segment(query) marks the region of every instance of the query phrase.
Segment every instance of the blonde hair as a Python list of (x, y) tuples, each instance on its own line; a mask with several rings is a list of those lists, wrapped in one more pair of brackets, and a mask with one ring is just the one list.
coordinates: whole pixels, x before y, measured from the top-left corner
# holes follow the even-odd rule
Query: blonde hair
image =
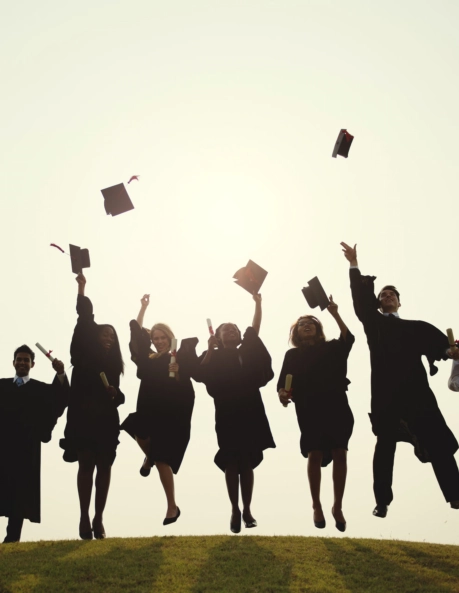
[[(167, 337), (169, 341), (169, 347), (170, 347), (172, 339), (176, 337), (170, 327), (167, 324), (161, 323), (154, 324), (149, 332), (150, 333), (150, 337), (152, 340), (154, 331), (157, 330), (162, 331)], [(156, 358), (162, 355), (167, 353), (166, 351), (160, 353), (154, 352), (149, 355), (149, 358)]]

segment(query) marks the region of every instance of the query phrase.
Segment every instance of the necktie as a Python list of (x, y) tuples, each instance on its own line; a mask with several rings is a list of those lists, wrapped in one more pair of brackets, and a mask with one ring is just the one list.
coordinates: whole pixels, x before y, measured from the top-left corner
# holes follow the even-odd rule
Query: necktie
[(18, 377), (16, 381), (16, 385), (19, 387), (23, 385), (24, 383), (23, 379), (22, 377)]

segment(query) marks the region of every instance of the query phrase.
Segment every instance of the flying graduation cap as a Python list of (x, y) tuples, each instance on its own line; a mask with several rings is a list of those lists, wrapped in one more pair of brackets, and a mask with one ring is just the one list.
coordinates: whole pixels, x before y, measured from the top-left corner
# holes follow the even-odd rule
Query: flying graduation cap
[(348, 155), (354, 136), (348, 133), (346, 129), (341, 129), (336, 142), (333, 152), (332, 157), (335, 158), (339, 155), (345, 158), (348, 158)]
[(104, 205), (107, 215), (115, 216), (134, 209), (134, 207), (123, 183), (121, 183), (101, 190), (105, 201)]
[(253, 295), (258, 293), (266, 277), (268, 272), (266, 271), (257, 264), (251, 260), (249, 260), (248, 264), (244, 267), (238, 270), (234, 275), (235, 283), (243, 288)]
[(72, 272), (76, 274), (82, 273), (83, 268), (89, 268), (90, 264), (89, 249), (83, 249), (77, 246), (70, 244), (69, 246), (71, 261)]
[(314, 308), (319, 306), (322, 311), (327, 308), (330, 302), (317, 276), (312, 279), (308, 283), (309, 286), (302, 289), (302, 292), (310, 308)]

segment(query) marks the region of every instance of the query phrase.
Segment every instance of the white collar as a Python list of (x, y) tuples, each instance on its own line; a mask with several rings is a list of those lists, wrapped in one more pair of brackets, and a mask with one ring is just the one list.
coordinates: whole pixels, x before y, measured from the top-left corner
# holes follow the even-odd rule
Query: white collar
[(398, 318), (400, 318), (399, 314), (398, 313), (398, 312), (387, 313), (383, 312), (382, 314), (387, 317), (390, 315), (392, 315)]
[[(22, 377), (23, 383), (24, 384), (26, 384), (30, 379), (29, 375)], [(19, 376), (15, 375), (13, 382), (16, 383), (18, 377)]]

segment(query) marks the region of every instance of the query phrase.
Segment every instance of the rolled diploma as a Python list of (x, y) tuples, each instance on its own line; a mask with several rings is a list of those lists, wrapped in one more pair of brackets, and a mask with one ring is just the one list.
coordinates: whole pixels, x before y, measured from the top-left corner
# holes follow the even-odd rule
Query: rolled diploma
[(107, 388), (109, 387), (109, 383), (106, 376), (104, 372), (101, 372), (100, 375), (102, 381), (105, 387)]
[(48, 358), (49, 358), (52, 363), (55, 359), (56, 358), (52, 357), (50, 353), (38, 343), (36, 343), (36, 347)]
[[(170, 363), (172, 364), (176, 362), (176, 355), (177, 341), (176, 337), (171, 340), (171, 356)], [(176, 373), (171, 371), (170, 373), (169, 371), (169, 377), (171, 378), (175, 378)]]
[(286, 376), (285, 383), (285, 390), (288, 392), (290, 392), (293, 378), (291, 374), (287, 374)]
[(207, 322), (207, 323), (210, 335), (214, 335), (214, 331), (213, 329), (211, 320), (208, 317)]
[(449, 329), (446, 330), (446, 331), (448, 338), (449, 343), (451, 347), (456, 347), (453, 331), (450, 327)]

